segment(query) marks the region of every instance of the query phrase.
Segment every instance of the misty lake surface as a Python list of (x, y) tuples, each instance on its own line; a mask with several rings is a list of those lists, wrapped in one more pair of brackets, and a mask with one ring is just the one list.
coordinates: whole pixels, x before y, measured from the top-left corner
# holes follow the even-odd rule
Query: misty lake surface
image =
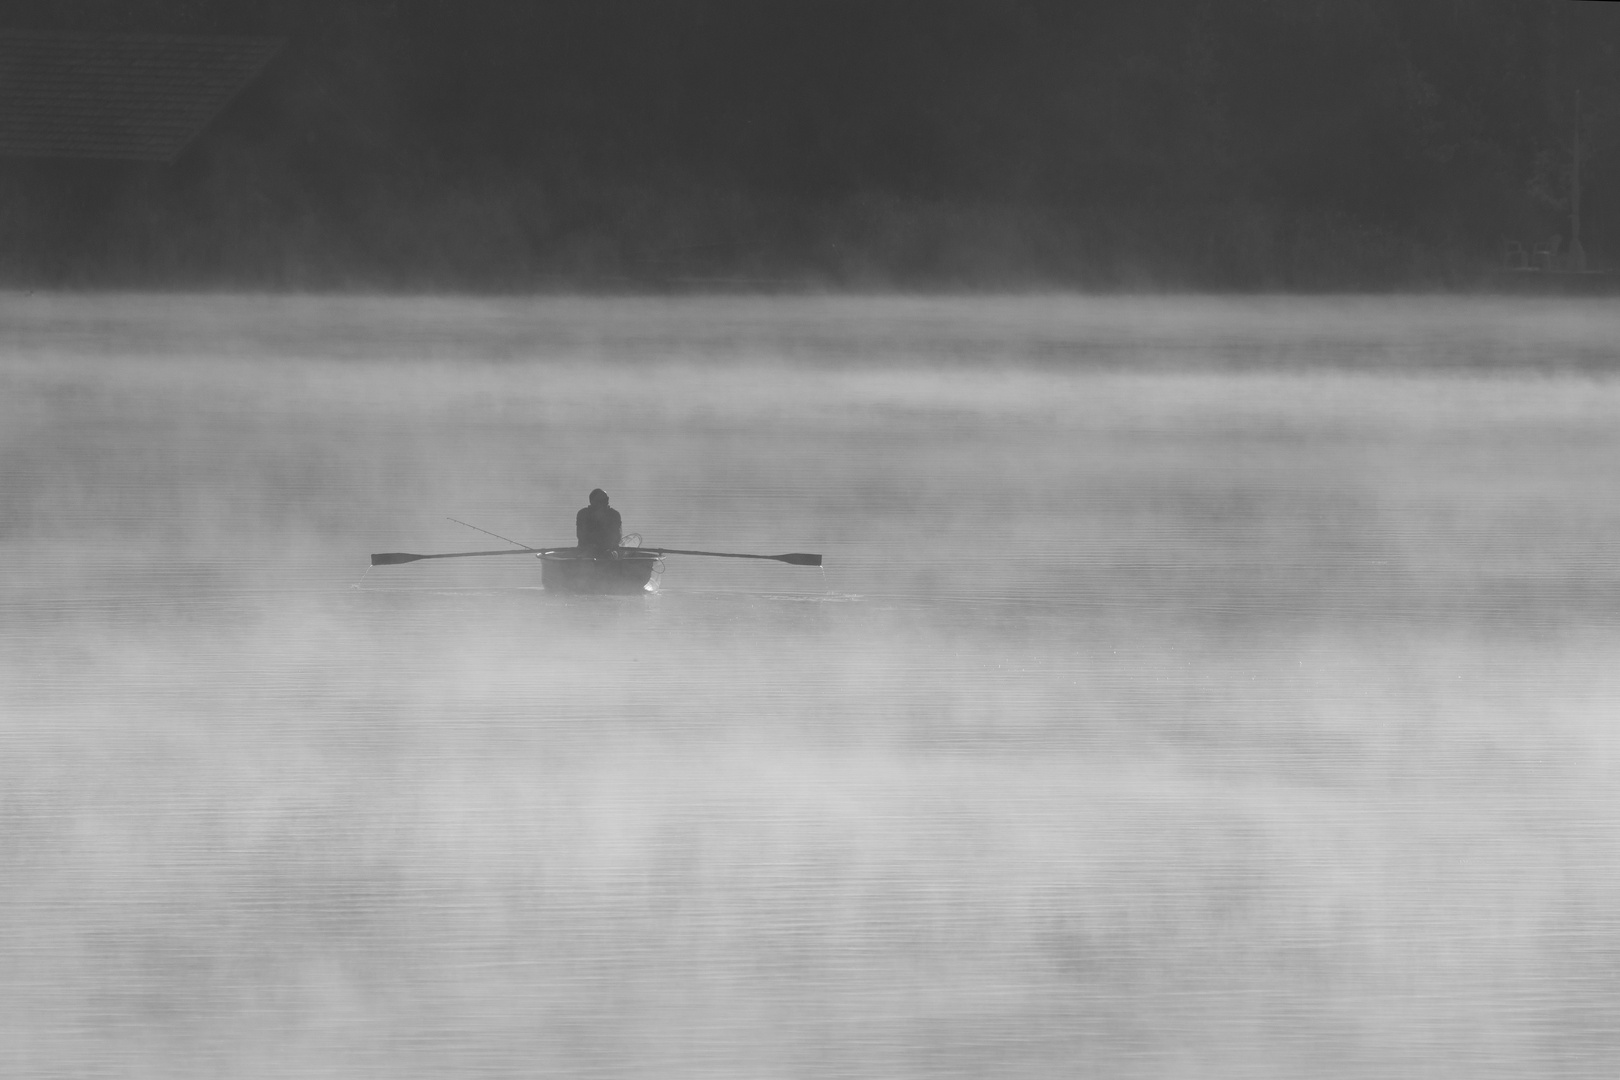
[[(1620, 314), (1613, 302), (1458, 298), (502, 298), (0, 296), (0, 1075), (23, 1077), (1601, 1077), (1620, 1059)], [(545, 592), (528, 555), (369, 567), (369, 553), (486, 550), (503, 544), (450, 518), (529, 544), (570, 544), (573, 514), (600, 485), (647, 546), (825, 555), (824, 568), (674, 556), (647, 597), (574, 597)]]

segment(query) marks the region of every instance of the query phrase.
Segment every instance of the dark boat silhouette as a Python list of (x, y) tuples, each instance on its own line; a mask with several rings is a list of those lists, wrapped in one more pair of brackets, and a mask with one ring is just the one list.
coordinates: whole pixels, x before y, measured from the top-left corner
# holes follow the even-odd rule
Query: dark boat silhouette
[(594, 554), (576, 547), (554, 549), (540, 552), (537, 556), (541, 564), (541, 579), (543, 587), (549, 591), (591, 594), (617, 594), (632, 595), (653, 590), (651, 579), (662, 558), (657, 554), (633, 549), (620, 549), (607, 554)]

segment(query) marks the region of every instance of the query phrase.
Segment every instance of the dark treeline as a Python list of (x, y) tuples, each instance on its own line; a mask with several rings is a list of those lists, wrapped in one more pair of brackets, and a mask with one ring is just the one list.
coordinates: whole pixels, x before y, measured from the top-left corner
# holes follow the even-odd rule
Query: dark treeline
[(1595, 264), (1620, 256), (1620, 5), (1544, 0), (1159, 0), (1145, 5), (1064, 0), (92, 0), (0, 3), (0, 27), (275, 35), (289, 39), (274, 65), (172, 166), (0, 161), (0, 275), (14, 284), (517, 289), (737, 278), (848, 286), (1392, 287), (1467, 284), (1499, 260), (1503, 241), (1567, 236), (1575, 91), (1584, 98), (1583, 241)]

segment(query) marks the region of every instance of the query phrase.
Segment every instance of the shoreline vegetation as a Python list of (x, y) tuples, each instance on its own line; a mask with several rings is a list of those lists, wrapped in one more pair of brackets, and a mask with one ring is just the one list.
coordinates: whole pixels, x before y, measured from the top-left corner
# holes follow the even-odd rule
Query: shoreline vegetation
[(1336, 0), (1308, 5), (1171, 0), (1156, 5), (831, 3), (780, 6), (730, 0), (470, 5), (138, 0), (8, 4), (7, 29), (271, 36), (287, 43), (273, 63), (172, 166), (21, 160), (0, 161), (0, 286), (504, 292), (577, 288), (1026, 289), (1305, 291), (1479, 288), (1517, 255), (1554, 263), (1571, 249), (1577, 98), (1582, 192), (1580, 234), (1588, 267), (1610, 269), (1620, 248), (1620, 70), (1620, 8), (1536, 0)]
[[(633, 227), (569, 230), (554, 236), (523, 236), (506, 225), (523, 207), (495, 202), (481, 208), (490, 221), (469, 230), (458, 208), (427, 203), (390, 214), (410, 223), (369, 234), (365, 224), (328, 221), (290, 232), (271, 222), (250, 226), (201, 218), (190, 221), (112, 216), (101, 235), (43, 239), (54, 211), (9, 230), (20, 242), (0, 254), (0, 288), (384, 292), (513, 293), (771, 290), (789, 292), (1215, 292), (1219, 293), (1464, 292), (1505, 290), (1574, 277), (1539, 269), (1509, 274), (1494, 244), (1444, 246), (1345, 214), (1293, 214), (1255, 206), (1221, 207), (1202, 213), (1045, 212), (1038, 207), (860, 199), (840, 205), (771, 207), (717, 223), (734, 240), (690, 242), (685, 238), (713, 235), (686, 222), (690, 206), (665, 206), (659, 216)], [(1606, 257), (1589, 256), (1588, 283), (1620, 274)], [(20, 201), (57, 198), (24, 190)], [(84, 173), (97, 167), (77, 164), (58, 171)], [(755, 231), (749, 219), (768, 219)]]

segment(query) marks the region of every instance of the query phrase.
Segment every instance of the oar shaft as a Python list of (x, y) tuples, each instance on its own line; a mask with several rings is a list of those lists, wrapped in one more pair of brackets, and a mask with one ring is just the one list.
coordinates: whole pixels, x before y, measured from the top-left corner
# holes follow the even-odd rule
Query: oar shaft
[(393, 565), (429, 559), (435, 559), (518, 554), (535, 554), (550, 549), (524, 548), (499, 550), (434, 554), (390, 553), (377, 553), (371, 555), (371, 565)]
[(721, 557), (755, 559), (771, 559), (775, 557), (755, 554), (725, 553), (677, 549), (651, 548), (653, 549), (640, 549), (651, 551), (657, 554), (676, 554), (715, 557)]
[[(430, 554), (420, 554), (397, 552), (371, 554), (371, 565), (395, 565), (422, 560), (524, 554), (541, 554), (562, 549), (520, 548), (499, 550)], [(818, 554), (796, 553), (781, 555), (767, 555), (702, 551), (681, 549), (643, 548), (621, 550), (636, 551), (660, 556), (670, 554), (776, 561), (794, 565), (822, 566), (822, 556)]]
[(783, 555), (766, 555), (656, 548), (644, 548), (639, 550), (648, 551), (659, 555), (670, 554), (767, 560), (784, 562), (796, 565), (821, 565), (822, 557), (818, 554), (794, 553)]

